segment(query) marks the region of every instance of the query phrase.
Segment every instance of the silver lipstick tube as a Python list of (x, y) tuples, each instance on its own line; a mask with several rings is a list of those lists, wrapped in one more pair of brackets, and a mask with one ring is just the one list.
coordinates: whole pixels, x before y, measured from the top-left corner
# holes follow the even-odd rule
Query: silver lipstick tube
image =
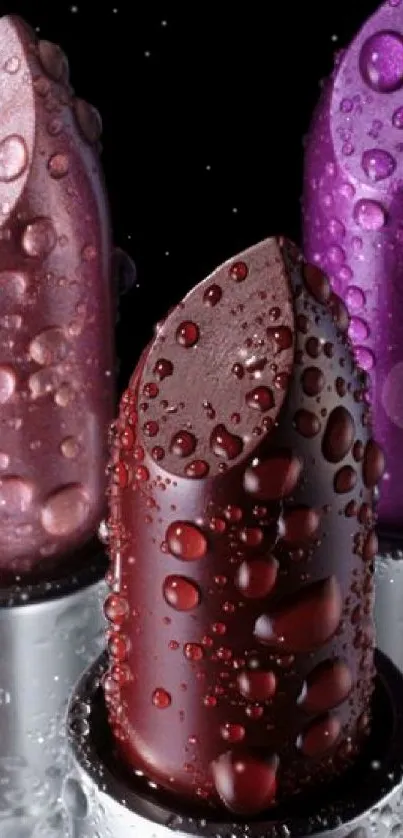
[(367, 750), (358, 764), (335, 785), (289, 805), (270, 819), (246, 823), (217, 820), (211, 815), (184, 812), (176, 808), (172, 799), (138, 772), (128, 775), (115, 760), (100, 683), (106, 668), (106, 657), (102, 656), (83, 676), (73, 696), (68, 713), (68, 733), (72, 762), (71, 772), (64, 782), (63, 797), (70, 838), (169, 838), (172, 833), (181, 838), (301, 838), (316, 835), (325, 838), (393, 838), (402, 834), (403, 762), (403, 675), (381, 652), (376, 652), (377, 686), (374, 702), (373, 732)]
[(98, 543), (88, 563), (77, 573), (59, 581), (0, 591), (0, 838), (58, 838), (65, 835), (61, 796), (61, 789), (67, 768), (67, 745), (65, 731), (66, 708), (72, 689), (85, 668), (104, 648), (105, 628), (102, 607), (105, 591), (104, 577), (106, 562), (102, 548)]

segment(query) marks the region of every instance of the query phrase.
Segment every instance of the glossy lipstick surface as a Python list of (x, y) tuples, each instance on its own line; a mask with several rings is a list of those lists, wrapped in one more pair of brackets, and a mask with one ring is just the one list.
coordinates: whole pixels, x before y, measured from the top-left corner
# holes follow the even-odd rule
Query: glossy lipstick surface
[(19, 17), (0, 18), (0, 367), (0, 584), (48, 570), (78, 549), (93, 535), (104, 512), (106, 432), (114, 407), (113, 309), (111, 279), (111, 242), (109, 216), (99, 159), (100, 118), (95, 109), (74, 95), (68, 80), (68, 61), (59, 46), (40, 40)]
[(389, 530), (403, 531), (403, 500), (400, 469), (403, 453), (403, 333), (401, 315), (403, 300), (402, 270), (403, 262), (403, 106), (403, 3), (390, 0), (382, 4), (376, 14), (368, 20), (348, 49), (339, 55), (334, 73), (325, 86), (313, 120), (306, 147), (304, 203), (305, 256), (326, 271), (336, 292), (342, 296), (351, 313), (350, 336), (355, 345), (357, 360), (371, 375), (375, 433), (385, 452), (387, 468), (382, 484), (379, 511), (380, 523)]
[(377, 546), (372, 505), (373, 490), (382, 471), (383, 457), (370, 432), (364, 375), (353, 362), (347, 331), (348, 313), (321, 272), (304, 264), (293, 246), (272, 238), (238, 255), (195, 288), (165, 320), (144, 353), (123, 398), (114, 434), (110, 499), (111, 592), (104, 607), (111, 626), (108, 639), (110, 667), (103, 686), (117, 748), (126, 763), (184, 800), (224, 807), (244, 817), (259, 812), (288, 796), (333, 777), (354, 759), (370, 726), (369, 708), (373, 686), (373, 561)]

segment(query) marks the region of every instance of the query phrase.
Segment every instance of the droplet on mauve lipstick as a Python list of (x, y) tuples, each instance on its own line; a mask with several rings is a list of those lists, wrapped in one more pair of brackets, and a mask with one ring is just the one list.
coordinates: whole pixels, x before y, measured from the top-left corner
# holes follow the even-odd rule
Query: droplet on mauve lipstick
[(184, 577), (175, 575), (170, 575), (165, 578), (163, 588), (164, 597), (166, 601), (170, 606), (179, 611), (188, 611), (193, 609), (200, 603), (200, 591), (193, 581)]
[(179, 559), (191, 561), (200, 559), (206, 555), (207, 549), (207, 542), (206, 538), (200, 529), (195, 525), (188, 522), (177, 521), (170, 524), (166, 532), (166, 540), (170, 552)]

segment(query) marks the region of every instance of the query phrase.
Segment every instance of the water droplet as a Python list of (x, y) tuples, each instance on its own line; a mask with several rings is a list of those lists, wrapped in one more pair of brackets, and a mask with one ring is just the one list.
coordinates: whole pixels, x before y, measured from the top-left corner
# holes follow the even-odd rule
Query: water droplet
[(354, 218), (361, 228), (367, 231), (378, 231), (386, 224), (386, 214), (384, 209), (379, 202), (367, 199), (361, 199), (356, 204), (354, 210)]
[(245, 400), (248, 407), (256, 409), (262, 412), (269, 411), (274, 405), (274, 399), (272, 391), (268, 387), (260, 386), (246, 394)]
[(310, 411), (303, 409), (299, 409), (294, 416), (294, 426), (299, 433), (306, 438), (311, 438), (317, 435), (321, 429), (321, 425), (320, 421), (316, 415)]
[(277, 500), (290, 495), (297, 486), (302, 470), (302, 463), (298, 458), (294, 457), (291, 451), (279, 450), (262, 462), (248, 468), (244, 476), (244, 486), (247, 492), (262, 500)]
[(126, 599), (121, 595), (112, 593), (107, 596), (104, 605), (104, 613), (106, 618), (112, 623), (117, 625), (121, 625), (127, 617), (129, 613), (129, 607)]
[[(204, 658), (204, 652), (203, 648), (200, 644), (190, 643), (186, 643), (184, 646), (184, 655), (186, 659), (192, 662), (198, 662)], [(209, 704), (205, 702), (206, 706)]]
[(64, 360), (68, 352), (68, 344), (63, 329), (56, 327), (49, 327), (38, 334), (31, 342), (29, 346), (29, 355), (36, 363), (42, 366), (46, 366)]
[(86, 140), (91, 144), (97, 143), (101, 137), (102, 131), (102, 119), (97, 109), (83, 99), (77, 98), (74, 103), (74, 109), (78, 125)]
[(210, 442), (210, 448), (217, 457), (222, 457), (228, 460), (236, 459), (243, 451), (243, 442), (240, 436), (235, 435), (228, 431), (224, 424), (218, 424), (211, 433)]
[(222, 297), (222, 290), (220, 286), (216, 284), (212, 284), (214, 285), (209, 286), (204, 293), (203, 298), (204, 303), (213, 307), (219, 303)]
[(32, 502), (34, 492), (32, 484), (25, 479), (15, 476), (7, 476), (0, 479), (0, 515), (11, 516), (27, 512)]
[(166, 602), (172, 607), (179, 611), (188, 611), (193, 609), (200, 603), (200, 591), (194, 582), (182, 576), (170, 575), (165, 578), (163, 586), (163, 592)]
[(309, 367), (304, 370), (301, 379), (302, 387), (305, 394), (309, 396), (318, 396), (321, 392), (325, 384), (325, 378), (321, 370), (316, 367)]
[(366, 300), (365, 294), (359, 287), (355, 286), (351, 286), (347, 289), (346, 300), (349, 310), (353, 312), (361, 310), (365, 306)]
[(394, 127), (395, 127), (400, 130), (403, 129), (403, 107), (398, 107), (400, 108), (396, 109), (393, 115), (392, 120)]
[(362, 166), (364, 171), (372, 182), (376, 182), (384, 180), (390, 177), (395, 170), (397, 164), (395, 158), (387, 151), (380, 149), (372, 149), (364, 152), (362, 158)]
[(245, 262), (241, 261), (233, 263), (229, 270), (229, 274), (232, 279), (237, 282), (241, 282), (245, 280), (248, 274), (248, 268)]
[(21, 63), (20, 58), (17, 56), (11, 56), (4, 64), (4, 70), (11, 75), (15, 74), (20, 71)]
[(50, 534), (55, 536), (66, 537), (83, 526), (87, 519), (90, 509), (89, 499), (82, 485), (78, 484), (72, 484), (59, 489), (46, 500), (41, 510), (41, 522), (44, 529)]
[(366, 488), (374, 488), (382, 478), (385, 470), (385, 456), (380, 446), (372, 439), (368, 441), (365, 450), (363, 468), (363, 477)]
[(345, 466), (335, 473), (334, 482), (334, 488), (336, 493), (340, 494), (347, 493), (353, 490), (357, 482), (357, 473), (353, 467), (349, 466)]
[(275, 351), (279, 353), (288, 349), (292, 347), (293, 343), (293, 334), (291, 330), (288, 326), (280, 326), (274, 328), (270, 326), (267, 330), (267, 335), (270, 340), (273, 340), (276, 346)]
[(325, 275), (317, 266), (305, 264), (303, 268), (303, 276), (306, 288), (317, 301), (324, 304), (329, 300), (331, 293), (331, 287), (329, 281)]
[(6, 365), (0, 365), (0, 404), (4, 404), (8, 402), (12, 397), (15, 391), (17, 382), (16, 376), (14, 370), (10, 367)]
[(27, 225), (22, 236), (22, 245), (23, 249), (28, 256), (36, 258), (44, 258), (52, 251), (56, 244), (57, 240), (56, 232), (50, 219), (46, 218), (38, 218)]
[(170, 694), (166, 690), (162, 688), (158, 688), (153, 691), (152, 697), (152, 702), (155, 707), (159, 709), (164, 709), (168, 708), (171, 704), (172, 699)]
[(371, 89), (380, 93), (389, 93), (398, 90), (403, 84), (403, 40), (399, 32), (389, 31), (379, 31), (368, 38), (361, 49), (359, 61), (360, 70), (364, 80)]
[(67, 58), (61, 48), (57, 45), (46, 40), (40, 40), (38, 44), (38, 50), (39, 56), (42, 66), (45, 71), (53, 80), (58, 81), (62, 80), (67, 81), (69, 72), (69, 67)]
[(338, 463), (346, 457), (350, 450), (353, 444), (355, 436), (355, 424), (352, 416), (343, 406), (339, 406), (330, 413), (328, 418), (322, 444), (322, 453), (327, 461), (333, 463)]
[(87, 816), (89, 807), (87, 797), (83, 788), (79, 782), (74, 777), (68, 777), (65, 781), (63, 787), (63, 801), (68, 812), (75, 818), (79, 820), (84, 820)]
[(28, 165), (28, 152), (26, 144), (23, 138), (18, 135), (9, 135), (0, 142), (0, 182), (8, 183), (14, 181), (24, 173)]
[(179, 326), (176, 332), (176, 339), (177, 343), (186, 348), (192, 347), (198, 342), (199, 338), (199, 328), (194, 322), (190, 321), (183, 321)]
[(157, 361), (154, 367), (153, 371), (157, 378), (161, 381), (165, 378), (173, 374), (173, 366), (172, 362), (166, 359), (162, 358)]
[(230, 743), (235, 743), (240, 742), (244, 739), (245, 735), (245, 728), (239, 724), (235, 724), (227, 723), (222, 725), (220, 729), (221, 737), (226, 741)]
[(249, 671), (246, 670), (237, 676), (237, 686), (242, 696), (249, 700), (256, 701), (265, 701), (271, 699), (275, 693), (277, 684), (277, 680), (275, 674), (270, 671), (256, 671), (258, 670)]
[(306, 756), (311, 757), (319, 757), (323, 755), (334, 746), (341, 732), (341, 721), (335, 716), (329, 714), (323, 718), (312, 723), (305, 732), (298, 740), (297, 745)]
[(211, 770), (217, 792), (228, 810), (240, 815), (252, 815), (263, 811), (274, 802), (276, 790), (276, 772), (278, 764), (278, 760), (274, 758), (264, 760), (246, 753), (242, 754), (229, 751), (221, 756), (211, 764)]
[(283, 521), (284, 529), (284, 538), (287, 543), (294, 545), (302, 545), (311, 539), (316, 536), (320, 523), (320, 515), (315, 509), (301, 506), (293, 509), (286, 513)]
[(195, 460), (186, 466), (185, 471), (186, 476), (193, 479), (201, 479), (207, 475), (209, 471), (209, 467), (208, 463), (202, 460)]
[(322, 713), (332, 709), (346, 700), (350, 693), (353, 685), (353, 679), (350, 671), (348, 667), (343, 661), (337, 660), (328, 660), (321, 663), (310, 673), (304, 686), (298, 702), (305, 711), (310, 714)]
[(255, 635), (259, 641), (266, 645), (295, 653), (306, 652), (311, 652), (323, 645), (333, 636), (337, 629), (341, 618), (343, 602), (340, 588), (335, 576), (307, 586), (293, 595), (276, 611), (269, 615), (264, 614), (258, 618), (255, 624)]
[(156, 436), (159, 432), (159, 426), (157, 422), (153, 420), (146, 422), (143, 426), (143, 430), (146, 436), (151, 437), (152, 437)]
[(51, 156), (48, 162), (48, 169), (50, 174), (52, 178), (56, 179), (60, 179), (67, 175), (69, 170), (69, 159), (67, 154), (58, 153)]
[(207, 550), (207, 542), (206, 538), (200, 529), (193, 524), (188, 522), (176, 521), (169, 525), (165, 535), (165, 539), (171, 554), (182, 560), (191, 561), (203, 558), (206, 554)]
[(80, 450), (80, 446), (76, 438), (72, 436), (67, 437), (61, 442), (60, 447), (61, 454), (68, 459), (74, 459), (77, 457)]
[(272, 590), (276, 582), (278, 570), (278, 561), (269, 555), (266, 559), (257, 559), (250, 561), (244, 561), (238, 568), (235, 578), (235, 584), (241, 592), (246, 598), (257, 599), (266, 597)]
[(358, 364), (363, 370), (368, 372), (374, 368), (375, 362), (375, 357), (372, 351), (366, 348), (367, 347), (357, 346), (355, 350), (356, 359)]
[(171, 452), (180, 457), (188, 457), (193, 453), (197, 445), (197, 441), (194, 435), (187, 431), (180, 431), (174, 435), (171, 441), (170, 448)]
[(32, 398), (37, 399), (45, 396), (56, 390), (62, 383), (64, 376), (62, 368), (58, 366), (49, 366), (42, 369), (31, 375), (28, 380), (28, 384)]

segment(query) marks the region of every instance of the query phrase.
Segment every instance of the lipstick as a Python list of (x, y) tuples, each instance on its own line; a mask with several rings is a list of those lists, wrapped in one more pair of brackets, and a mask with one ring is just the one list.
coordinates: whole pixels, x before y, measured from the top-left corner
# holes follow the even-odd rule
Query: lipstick
[(403, 449), (403, 405), (400, 401), (403, 341), (399, 312), (401, 305), (400, 279), (403, 253), (402, 244), (403, 218), (401, 156), (403, 64), (403, 6), (398, 2), (384, 2), (373, 16), (367, 20), (350, 45), (337, 56), (334, 72), (325, 84), (313, 118), (306, 145), (304, 188), (304, 241), (306, 258), (326, 270), (334, 289), (344, 300), (351, 316), (349, 334), (354, 344), (357, 361), (371, 374), (371, 394), (375, 434), (385, 453), (386, 467), (378, 506), (381, 547), (377, 572), (377, 622), (383, 650), (402, 666), (401, 644), (391, 641), (397, 632), (390, 618), (396, 616), (391, 599), (397, 580), (403, 577), (399, 568), (402, 553), (403, 513), (399, 466)]
[[(111, 237), (109, 215), (99, 158), (101, 122), (96, 110), (75, 95), (70, 85), (67, 58), (58, 46), (41, 39), (17, 16), (0, 18), (0, 116), (0, 578), (2, 654), (0, 660), (0, 778), (5, 797), (0, 808), (0, 832), (10, 820), (19, 828), (19, 812), (38, 821), (41, 811), (57, 801), (66, 754), (59, 731), (69, 690), (92, 655), (100, 650), (103, 622), (99, 606), (105, 562), (102, 547), (95, 536), (104, 511), (107, 427), (114, 410), (114, 359), (113, 344), (114, 310), (111, 279)], [(36, 792), (39, 780), (46, 791), (41, 798)]]
[[(164, 834), (168, 827), (187, 833), (230, 834), (234, 821), (234, 834), (266, 834), (276, 823), (295, 833), (297, 812), (312, 813), (312, 797), (344, 801), (341, 823), (349, 823), (346, 777), (361, 771), (380, 731), (377, 705), (383, 677), (402, 677), (382, 655), (374, 659), (373, 568), (376, 551), (374, 495), (384, 467), (383, 453), (372, 436), (366, 374), (355, 363), (349, 338), (347, 310), (320, 269), (306, 264), (295, 247), (283, 239), (268, 239), (224, 264), (192, 291), (162, 322), (140, 360), (121, 403), (113, 435), (108, 523), (112, 564), (105, 614), (109, 622), (107, 660), (101, 659), (83, 678), (70, 705), (69, 730), (76, 769), (69, 781), (78, 783), (89, 806), (80, 828), (128, 836), (133, 828)], [(69, 783), (64, 793), (73, 822), (77, 824)], [(363, 823), (369, 808), (361, 799), (355, 814)], [(383, 721), (388, 725), (395, 712), (390, 706)]]

